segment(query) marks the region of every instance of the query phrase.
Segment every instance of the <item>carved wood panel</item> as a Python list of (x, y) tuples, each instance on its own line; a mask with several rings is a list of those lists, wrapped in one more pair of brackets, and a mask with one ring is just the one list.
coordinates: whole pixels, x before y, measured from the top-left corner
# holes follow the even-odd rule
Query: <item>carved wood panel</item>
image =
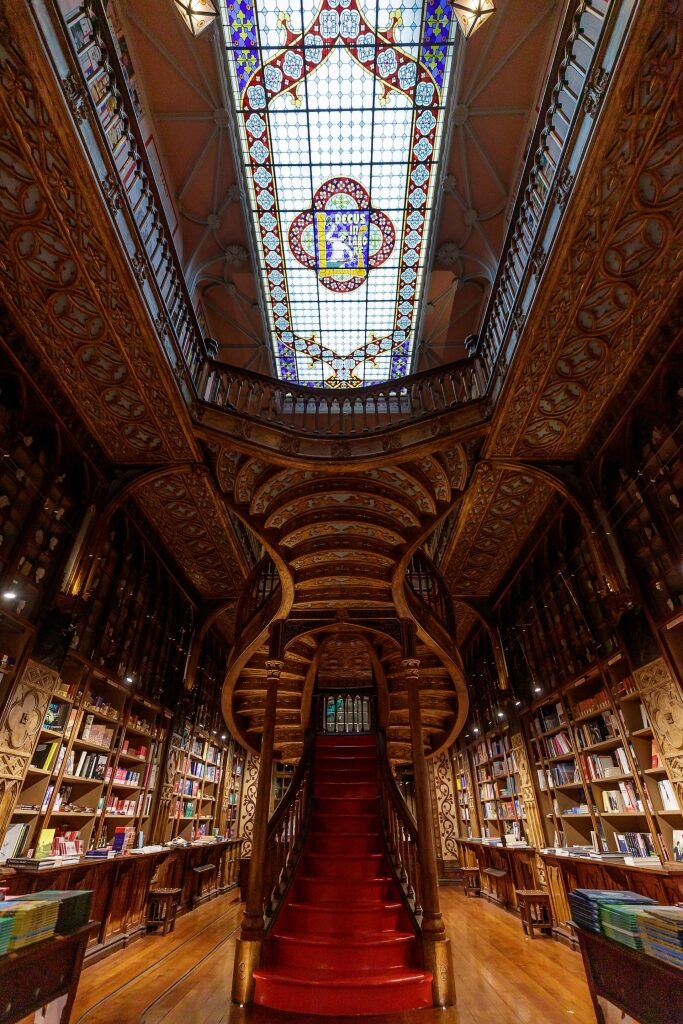
[(683, 693), (671, 674), (663, 659), (659, 658), (644, 667), (634, 671), (633, 675), (649, 717), (655, 737), (659, 745), (668, 775), (676, 794), (679, 806), (683, 807)]
[(37, 743), (50, 699), (59, 680), (58, 672), (30, 659), (28, 665), (11, 690), (0, 716), (0, 836), (5, 833), (27, 768)]
[(260, 761), (259, 755), (248, 753), (245, 762), (241, 798), (239, 822), (239, 834), (243, 837), (242, 857), (251, 857), (252, 843)]
[(437, 855), (444, 863), (458, 861), (457, 834), (457, 820), (456, 799), (450, 759), (448, 751), (442, 751), (427, 762), (432, 786), (433, 809), (436, 823)]

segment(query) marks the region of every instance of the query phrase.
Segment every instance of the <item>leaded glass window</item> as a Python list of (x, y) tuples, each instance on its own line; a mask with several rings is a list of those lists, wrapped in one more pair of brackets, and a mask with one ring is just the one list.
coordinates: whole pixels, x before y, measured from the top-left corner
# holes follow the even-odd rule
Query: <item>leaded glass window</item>
[(222, 0), (221, 10), (250, 209), (258, 242), (260, 271), (278, 377), (313, 386), (352, 387), (398, 378), (410, 371), (429, 244), (429, 234), (444, 127), (444, 108), (453, 57), (456, 22), (447, 0), (408, 0), (401, 5), (353, 0)]

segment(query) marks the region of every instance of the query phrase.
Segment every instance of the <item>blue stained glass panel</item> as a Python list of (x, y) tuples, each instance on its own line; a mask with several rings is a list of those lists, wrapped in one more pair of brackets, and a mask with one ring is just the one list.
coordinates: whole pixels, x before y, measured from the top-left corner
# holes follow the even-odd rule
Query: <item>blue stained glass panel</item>
[(413, 353), (444, 130), (445, 104), (456, 44), (456, 22), (447, 0), (407, 0), (402, 4), (342, 0), (221, 0), (221, 18), (227, 51), (230, 86), (238, 117), (239, 142), (246, 173), (248, 203), (254, 226), (275, 365), (281, 379), (317, 386), (344, 387), (375, 383), (406, 374)]

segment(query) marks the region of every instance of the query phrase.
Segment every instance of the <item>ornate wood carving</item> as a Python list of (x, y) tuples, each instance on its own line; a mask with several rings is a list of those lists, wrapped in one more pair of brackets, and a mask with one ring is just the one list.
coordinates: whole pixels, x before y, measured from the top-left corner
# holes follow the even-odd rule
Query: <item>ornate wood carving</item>
[(457, 818), (455, 793), (449, 754), (445, 751), (441, 751), (436, 757), (427, 762), (432, 783), (434, 803), (434, 811), (436, 822), (437, 855), (443, 862), (458, 861), (457, 834)]
[(240, 810), (240, 833), (243, 838), (242, 857), (251, 857), (252, 841), (260, 759), (258, 755), (252, 753), (248, 753), (245, 761)]
[(526, 826), (530, 843), (538, 848), (545, 846), (545, 835), (537, 803), (532, 771), (523, 737), (521, 732), (510, 733), (511, 747), (520, 781), (520, 793), (523, 802), (526, 819)]
[(31, 659), (22, 675), (15, 682), (0, 716), (0, 835), (4, 834), (10, 819), (27, 767), (37, 743), (49, 701), (59, 678), (58, 673)]
[(633, 675), (652, 725), (653, 731), (658, 742), (669, 778), (676, 793), (679, 806), (683, 807), (683, 692), (672, 676), (664, 660), (659, 658), (644, 667), (634, 671)]

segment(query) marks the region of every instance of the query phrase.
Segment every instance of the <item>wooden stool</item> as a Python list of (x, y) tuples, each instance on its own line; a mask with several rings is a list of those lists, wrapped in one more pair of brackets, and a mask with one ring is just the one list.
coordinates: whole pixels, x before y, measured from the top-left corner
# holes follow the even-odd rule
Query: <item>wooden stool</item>
[(147, 926), (157, 928), (163, 924), (163, 935), (174, 930), (177, 910), (180, 896), (182, 891), (180, 888), (160, 888), (155, 890), (151, 890), (148, 895), (148, 907)]
[(192, 898), (192, 907), (194, 908), (197, 903), (201, 901), (206, 894), (204, 890), (204, 880), (213, 880), (217, 869), (215, 864), (205, 864), (192, 869), (195, 879), (195, 889)]
[(550, 936), (552, 932), (552, 915), (549, 894), (543, 890), (524, 890), (515, 890), (519, 905), (520, 915), (525, 934), (534, 939), (534, 929), (538, 929), (543, 934)]
[(489, 890), (487, 894), (494, 898), (500, 904), (504, 907), (507, 906), (507, 899), (502, 881), (507, 875), (507, 870), (496, 868), (485, 868), (483, 873), (489, 878)]
[(464, 881), (464, 889), (466, 897), (479, 897), (481, 889), (479, 867), (463, 867), (462, 870)]

